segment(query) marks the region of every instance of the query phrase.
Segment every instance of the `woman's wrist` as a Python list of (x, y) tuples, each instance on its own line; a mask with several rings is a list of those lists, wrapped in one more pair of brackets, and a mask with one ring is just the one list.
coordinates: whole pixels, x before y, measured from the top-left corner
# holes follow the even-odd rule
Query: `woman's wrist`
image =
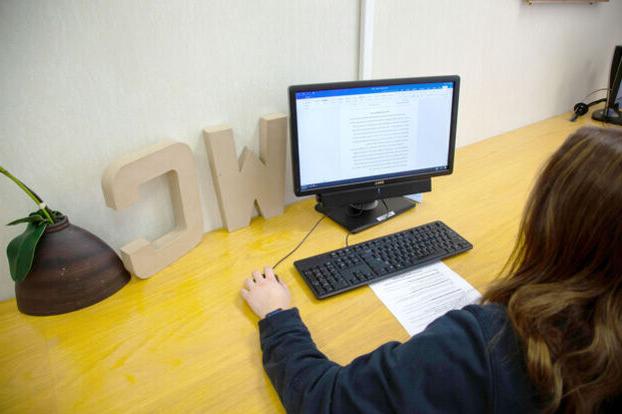
[(264, 319), (266, 319), (274, 315), (283, 311), (283, 309), (282, 308), (278, 308), (269, 312), (265, 315)]

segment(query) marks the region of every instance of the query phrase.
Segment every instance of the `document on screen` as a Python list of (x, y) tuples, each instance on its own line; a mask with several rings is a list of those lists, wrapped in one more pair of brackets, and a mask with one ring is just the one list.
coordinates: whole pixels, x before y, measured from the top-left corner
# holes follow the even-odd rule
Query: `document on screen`
[(450, 310), (462, 308), (479, 300), (481, 296), (477, 290), (461, 277), (441, 262), (408, 272), (398, 276), (374, 283), (369, 286), (411, 336), (423, 331), (427, 325)]
[(342, 170), (345, 175), (352, 176), (372, 176), (382, 174), (388, 174), (416, 169), (415, 158), (417, 140), (417, 101), (407, 105), (403, 103), (384, 102), (382, 107), (374, 106), (361, 106), (341, 109), (341, 121), (342, 139), (340, 152)]

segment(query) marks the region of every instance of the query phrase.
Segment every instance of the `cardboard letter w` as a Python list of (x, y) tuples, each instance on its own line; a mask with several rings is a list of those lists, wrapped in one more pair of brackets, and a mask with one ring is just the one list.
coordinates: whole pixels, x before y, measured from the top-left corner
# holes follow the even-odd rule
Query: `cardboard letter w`
[(245, 146), (239, 160), (237, 159), (232, 129), (227, 124), (204, 129), (204, 138), (223, 222), (228, 231), (233, 231), (249, 225), (255, 201), (262, 216), (269, 218), (283, 213), (286, 139), (287, 129), (287, 116), (282, 114), (265, 115), (260, 120), (260, 153), (259, 158)]

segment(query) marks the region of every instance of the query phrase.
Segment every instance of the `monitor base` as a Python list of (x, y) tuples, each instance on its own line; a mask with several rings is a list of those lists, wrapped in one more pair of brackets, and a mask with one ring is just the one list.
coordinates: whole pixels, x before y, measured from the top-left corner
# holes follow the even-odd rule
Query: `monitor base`
[(622, 114), (614, 109), (609, 109), (607, 112), (606, 109), (602, 109), (592, 112), (592, 119), (599, 121), (613, 124), (618, 125), (622, 125)]
[(357, 233), (368, 228), (381, 223), (395, 216), (415, 207), (416, 203), (413, 201), (404, 197), (394, 197), (384, 199), (384, 204), (381, 200), (374, 209), (354, 209), (351, 205), (328, 208), (323, 207), (320, 203), (316, 204), (315, 209), (319, 212), (324, 214), (343, 227), (351, 233)]

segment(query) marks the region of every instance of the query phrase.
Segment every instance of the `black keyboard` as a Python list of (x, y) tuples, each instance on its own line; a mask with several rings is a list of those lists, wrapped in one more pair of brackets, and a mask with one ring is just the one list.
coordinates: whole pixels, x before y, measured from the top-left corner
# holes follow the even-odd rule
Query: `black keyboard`
[(347, 247), (297, 261), (294, 265), (316, 297), (321, 299), (412, 270), (471, 249), (473, 245), (440, 221), (436, 221), (400, 232), (391, 234)]

